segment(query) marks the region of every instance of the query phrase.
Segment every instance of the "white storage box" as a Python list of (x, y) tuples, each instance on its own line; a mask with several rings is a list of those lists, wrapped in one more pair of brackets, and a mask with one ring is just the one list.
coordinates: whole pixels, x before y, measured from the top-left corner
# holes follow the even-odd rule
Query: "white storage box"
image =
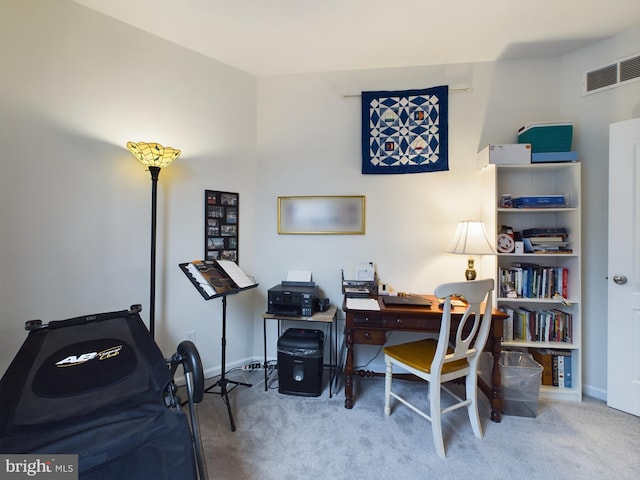
[(478, 168), (480, 169), (489, 164), (505, 165), (516, 164), (531, 164), (531, 144), (521, 143), (523, 144), (507, 144), (489, 145), (483, 149), (478, 154)]

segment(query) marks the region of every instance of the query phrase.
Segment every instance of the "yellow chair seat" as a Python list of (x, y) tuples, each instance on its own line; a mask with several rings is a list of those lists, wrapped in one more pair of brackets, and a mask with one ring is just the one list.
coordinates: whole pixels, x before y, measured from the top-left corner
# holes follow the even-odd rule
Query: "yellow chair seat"
[[(383, 350), (385, 354), (411, 367), (429, 374), (431, 373), (431, 366), (437, 346), (437, 340), (433, 339), (425, 339), (417, 341), (386, 347)], [(443, 364), (442, 374), (445, 374), (468, 367), (468, 363), (466, 359), (462, 359)], [(448, 349), (448, 353), (452, 353), (452, 349)]]

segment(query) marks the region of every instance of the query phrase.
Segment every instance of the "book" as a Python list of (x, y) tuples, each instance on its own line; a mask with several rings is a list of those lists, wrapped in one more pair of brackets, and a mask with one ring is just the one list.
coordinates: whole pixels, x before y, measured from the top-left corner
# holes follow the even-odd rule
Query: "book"
[(564, 384), (565, 388), (572, 388), (572, 356), (570, 355), (565, 357), (564, 358)]
[(525, 251), (529, 253), (537, 253), (541, 254), (556, 253), (572, 253), (568, 239), (568, 234), (565, 227), (545, 227), (541, 228), (536, 228), (526, 229), (522, 231), (524, 246)]
[(544, 236), (533, 236), (528, 238), (532, 244), (543, 244), (550, 243), (554, 244), (559, 243), (566, 243), (565, 240), (566, 237), (560, 235), (556, 236)]
[(513, 339), (516, 341), (532, 341), (532, 331), (531, 327), (532, 323), (531, 319), (534, 314), (532, 310), (522, 307), (515, 311), (514, 310), (513, 319)]
[(500, 309), (507, 314), (507, 318), (504, 319), (503, 324), (503, 341), (514, 341), (514, 326), (513, 321), (514, 311), (510, 306), (505, 306)]
[(541, 384), (547, 386), (553, 386), (553, 357), (550, 352), (546, 349), (530, 348), (529, 351), (533, 357), (543, 368), (542, 376), (541, 380)]
[(499, 298), (555, 298), (558, 294), (567, 299), (568, 287), (568, 269), (564, 267), (547, 266), (529, 263), (515, 262), (508, 267), (500, 267), (498, 272), (499, 282)]
[(255, 281), (241, 270), (235, 262), (228, 260), (194, 260), (185, 265), (185, 271), (193, 280), (196, 285), (206, 294), (206, 298), (210, 298), (239, 289), (251, 287), (256, 285)]
[(564, 227), (533, 227), (535, 228), (522, 229), (522, 236), (529, 238), (537, 236), (561, 236), (568, 237), (568, 230)]
[(568, 248), (558, 247), (544, 247), (546, 248), (542, 248), (534, 249), (533, 253), (536, 254), (572, 254), (573, 250)]
[(566, 205), (565, 195), (561, 194), (556, 195), (532, 195), (513, 198), (512, 203), (515, 208), (528, 208), (563, 207)]
[(529, 348), (529, 352), (533, 357), (543, 368), (541, 380), (541, 384), (547, 386), (552, 386), (568, 388), (572, 387), (572, 355), (570, 350), (566, 350), (543, 348)]
[(553, 386), (560, 387), (566, 387), (565, 380), (565, 370), (566, 366), (565, 362), (567, 357), (571, 357), (571, 351), (567, 350), (547, 349), (547, 350), (552, 356), (552, 362), (553, 366), (552, 375)]
[(533, 253), (533, 245), (529, 237), (523, 237), (523, 248), (525, 253)]
[(564, 388), (565, 386), (565, 362), (564, 364), (565, 357), (563, 356), (558, 356), (557, 364), (558, 374), (557, 372), (558, 382), (558, 387)]

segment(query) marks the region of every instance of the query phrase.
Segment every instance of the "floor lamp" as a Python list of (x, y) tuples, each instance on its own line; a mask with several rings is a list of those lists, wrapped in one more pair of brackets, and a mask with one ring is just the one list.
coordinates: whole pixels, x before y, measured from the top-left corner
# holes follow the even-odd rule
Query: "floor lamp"
[(151, 175), (152, 183), (151, 229), (150, 275), (149, 328), (152, 337), (154, 337), (155, 323), (155, 293), (156, 261), (156, 221), (157, 185), (160, 169), (167, 166), (180, 155), (181, 151), (170, 147), (164, 147), (158, 143), (132, 142), (128, 142), (127, 147), (140, 162), (147, 167)]
[(476, 272), (474, 266), (474, 255), (480, 255), (495, 254), (489, 241), (487, 235), (483, 222), (477, 221), (459, 221), (457, 229), (450, 247), (447, 251), (452, 253), (468, 255), (468, 265), (465, 274), (466, 280), (476, 280)]

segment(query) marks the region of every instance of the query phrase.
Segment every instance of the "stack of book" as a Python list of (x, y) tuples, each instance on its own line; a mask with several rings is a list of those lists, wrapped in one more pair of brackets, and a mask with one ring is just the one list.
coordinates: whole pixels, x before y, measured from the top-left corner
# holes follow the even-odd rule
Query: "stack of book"
[(566, 228), (562, 227), (545, 227), (541, 228), (536, 228), (524, 229), (521, 233), (524, 245), (524, 251), (528, 253), (548, 254), (559, 253), (572, 253), (568, 239), (568, 233)]
[(548, 266), (543, 266), (531, 263), (518, 263), (513, 263), (508, 267), (499, 267), (500, 298), (553, 298), (559, 295), (564, 298), (568, 298), (568, 270), (566, 267)]
[(542, 385), (568, 388), (572, 388), (572, 360), (571, 351), (558, 349), (546, 349), (530, 348), (529, 351), (536, 361), (543, 366), (543, 371), (541, 381)]
[(571, 343), (573, 339), (573, 317), (571, 313), (556, 309), (543, 309), (535, 311), (525, 307), (515, 308), (505, 305), (500, 309), (508, 315), (503, 324), (504, 326), (503, 337), (504, 341), (515, 341), (560, 342)]

